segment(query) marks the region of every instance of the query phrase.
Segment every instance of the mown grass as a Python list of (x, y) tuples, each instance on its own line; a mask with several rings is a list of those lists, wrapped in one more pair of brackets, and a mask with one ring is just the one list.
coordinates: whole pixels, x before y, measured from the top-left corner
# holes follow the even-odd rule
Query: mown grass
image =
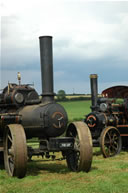
[[(94, 148), (92, 167), (90, 172), (88, 173), (81, 172), (77, 173), (69, 171), (66, 164), (66, 160), (60, 161), (50, 161), (44, 160), (40, 157), (33, 157), (31, 162), (28, 162), (28, 168), (26, 177), (22, 179), (12, 178), (8, 176), (4, 168), (0, 168), (0, 193), (59, 193), (57, 192), (64, 193), (128, 193), (128, 152), (122, 152), (117, 156), (112, 158), (104, 159), (100, 152), (100, 148)], [(84, 118), (84, 115), (90, 112), (90, 101), (78, 101), (76, 102), (65, 102), (61, 103), (65, 108), (68, 113), (69, 120), (82, 119)], [(57, 158), (61, 157), (61, 153), (57, 153)]]
[[(121, 152), (121, 154), (115, 157), (106, 159), (103, 158), (99, 151), (99, 148), (94, 148), (94, 153), (92, 167), (91, 171), (89, 173), (79, 172), (80, 173), (70, 172), (67, 167), (65, 160), (61, 161), (42, 161), (41, 157), (32, 159), (34, 160), (28, 163), (28, 169), (26, 177), (22, 179), (13, 178), (9, 177), (4, 170), (0, 170), (0, 193), (52, 193), (59, 193), (57, 192), (64, 193), (104, 193), (128, 193), (128, 152)], [(56, 155), (60, 157), (60, 154)]]
[(65, 108), (68, 115), (68, 117), (70, 122), (76, 120), (82, 120), (84, 119), (86, 114), (88, 114), (91, 110), (90, 111), (91, 101), (71, 101), (69, 102), (60, 102), (61, 105)]

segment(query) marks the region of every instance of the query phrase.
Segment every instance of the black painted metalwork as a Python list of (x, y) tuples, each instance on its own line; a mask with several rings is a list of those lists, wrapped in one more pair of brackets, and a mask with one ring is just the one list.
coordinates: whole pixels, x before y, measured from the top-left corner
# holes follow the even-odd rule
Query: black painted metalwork
[[(87, 115), (86, 114), (85, 122), (88, 126), (91, 132), (93, 140), (93, 146), (101, 146), (101, 150), (105, 158), (106, 157), (113, 156), (117, 154), (121, 151), (121, 148), (128, 148), (128, 87), (126, 86), (116, 86), (106, 89), (102, 92), (103, 97), (98, 98), (97, 85), (97, 76), (96, 74), (92, 74), (91, 76), (90, 74), (91, 91), (92, 101), (92, 107), (91, 105), (92, 112)], [(118, 140), (113, 140), (116, 139)], [(106, 152), (109, 151), (111, 152)]]
[(90, 77), (91, 91), (92, 104), (91, 109), (92, 107), (92, 111), (94, 111), (96, 109), (97, 103), (98, 89), (97, 80), (98, 77), (97, 74), (91, 74)]
[(41, 69), (42, 85), (42, 91), (43, 101), (46, 100), (46, 101), (51, 100), (49, 101), (53, 100), (54, 94), (53, 89), (54, 91), (53, 84), (53, 60), (52, 43), (52, 37), (50, 36), (41, 36), (40, 38), (39, 36), (40, 44), (40, 49), (41, 65)]

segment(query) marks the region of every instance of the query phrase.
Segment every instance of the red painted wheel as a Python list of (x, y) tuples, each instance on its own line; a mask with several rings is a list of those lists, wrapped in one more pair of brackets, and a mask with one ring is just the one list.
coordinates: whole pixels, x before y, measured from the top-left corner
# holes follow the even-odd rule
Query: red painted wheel
[(120, 152), (122, 148), (122, 142), (121, 137), (119, 131), (116, 127), (110, 126), (106, 128), (102, 131), (100, 139), (100, 143), (101, 151), (103, 155), (105, 158), (114, 156), (120, 153)]

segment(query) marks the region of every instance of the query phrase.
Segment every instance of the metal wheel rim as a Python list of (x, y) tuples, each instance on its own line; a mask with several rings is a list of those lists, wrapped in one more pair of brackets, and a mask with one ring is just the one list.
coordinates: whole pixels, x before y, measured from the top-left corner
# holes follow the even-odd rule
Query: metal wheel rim
[(115, 127), (108, 127), (104, 129), (101, 134), (101, 141), (100, 143), (101, 147), (101, 151), (103, 155), (105, 158), (110, 157), (112, 157), (120, 153), (122, 147), (122, 143), (120, 134), (117, 128)]
[(6, 131), (4, 137), (4, 160), (5, 168), (7, 172), (10, 176), (15, 176), (19, 178), (23, 178), (24, 177), (26, 173), (27, 159), (27, 152), (26, 137), (24, 132), (24, 128), (21, 125), (17, 124), (12, 124), (7, 126)]
[(88, 172), (90, 170), (92, 161), (92, 140), (90, 131), (88, 127), (85, 123), (80, 121), (81, 122), (75, 122), (71, 123), (68, 127), (67, 134), (65, 135), (72, 137), (74, 137), (75, 140), (74, 149), (71, 153), (72, 153), (72, 157), (74, 158), (74, 167), (70, 164), (72, 163), (68, 163), (68, 158), (67, 161), (68, 165), (71, 170), (76, 171), (84, 171)]

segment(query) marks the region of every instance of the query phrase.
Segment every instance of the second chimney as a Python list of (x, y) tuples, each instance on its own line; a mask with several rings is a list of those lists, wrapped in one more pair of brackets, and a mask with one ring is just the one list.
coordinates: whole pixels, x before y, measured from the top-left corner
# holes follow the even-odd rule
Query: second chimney
[(95, 111), (97, 106), (97, 99), (98, 93), (97, 78), (98, 78), (97, 74), (91, 74), (90, 77), (91, 91), (92, 107), (91, 105), (92, 111)]

